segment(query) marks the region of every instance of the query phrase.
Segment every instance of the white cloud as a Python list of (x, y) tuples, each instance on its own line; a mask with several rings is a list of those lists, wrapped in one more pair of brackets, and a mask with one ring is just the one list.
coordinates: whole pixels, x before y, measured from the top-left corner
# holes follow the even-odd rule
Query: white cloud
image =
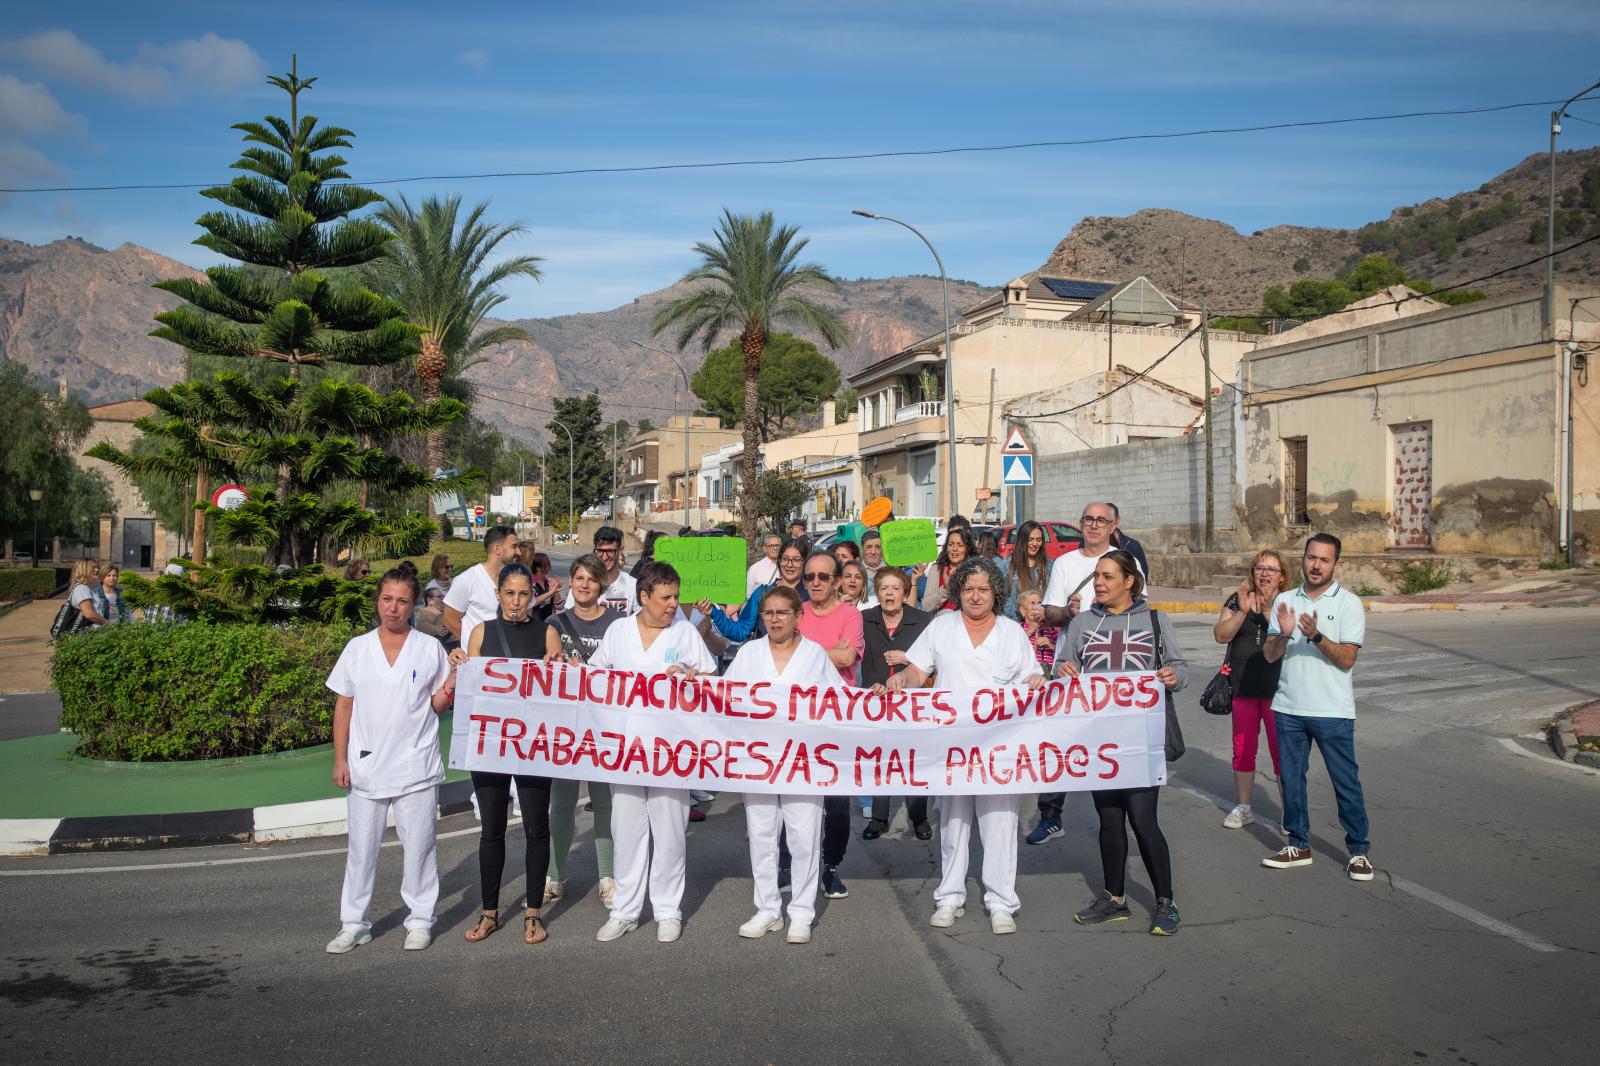
[(10, 74), (0, 73), (0, 136), (31, 137), (83, 132), (83, 123), (81, 118), (66, 111), (44, 85), (34, 82), (25, 82)]
[(486, 70), (490, 62), (490, 53), (480, 48), (461, 52), (458, 57), (464, 64), (479, 72)]
[[(64, 172), (45, 156), (32, 147), (21, 142), (0, 137), (0, 175), (4, 175), (7, 184), (27, 185), (42, 181), (60, 179)], [(11, 194), (0, 192), (0, 207), (8, 206), (12, 200)]]
[(56, 30), (0, 41), (0, 54), (16, 58), (46, 79), (144, 102), (175, 97), (185, 90), (230, 91), (261, 81), (267, 65), (244, 41), (207, 34), (162, 45), (147, 43), (139, 45), (133, 57), (125, 61), (112, 60), (68, 30)]

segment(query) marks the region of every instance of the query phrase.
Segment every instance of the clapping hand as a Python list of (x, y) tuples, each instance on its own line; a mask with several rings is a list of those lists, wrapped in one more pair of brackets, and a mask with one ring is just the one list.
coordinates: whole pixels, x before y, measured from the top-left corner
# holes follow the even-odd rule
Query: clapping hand
[(1298, 617), (1298, 629), (1307, 640), (1312, 640), (1318, 635), (1317, 616), (1314, 611)]
[(1244, 613), (1259, 613), (1263, 605), (1259, 594), (1251, 584), (1251, 580), (1247, 577), (1241, 581), (1237, 593), (1239, 608)]
[(1279, 603), (1276, 613), (1276, 620), (1281, 634), (1286, 638), (1291, 637), (1296, 626), (1296, 615), (1288, 603)]

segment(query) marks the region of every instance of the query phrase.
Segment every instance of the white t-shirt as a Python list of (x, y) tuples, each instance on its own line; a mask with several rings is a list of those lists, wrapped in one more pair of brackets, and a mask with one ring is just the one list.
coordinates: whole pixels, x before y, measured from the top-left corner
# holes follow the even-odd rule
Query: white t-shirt
[(448, 677), (449, 666), (442, 644), (433, 637), (410, 629), (392, 666), (384, 653), (377, 629), (357, 636), (346, 645), (325, 685), (336, 694), (354, 698), (347, 755), (352, 793), (367, 799), (384, 799), (404, 795), (442, 782), (445, 776), (438, 735), (438, 718), (431, 706), (431, 698)]
[(667, 628), (658, 632), (648, 649), (644, 647), (639, 620), (635, 617), (623, 617), (608, 629), (588, 661), (588, 666), (606, 669), (622, 669), (651, 674), (664, 672), (669, 666), (680, 665), (692, 668), (701, 673), (714, 673), (716, 661), (693, 625), (679, 617)]
[(764, 556), (751, 564), (747, 571), (747, 597), (754, 592), (756, 588), (774, 582), (778, 575), (778, 565), (776, 560), (770, 559)]
[(980, 645), (974, 647), (964, 624), (961, 611), (940, 611), (929, 623), (906, 653), (909, 660), (923, 673), (938, 672), (937, 685), (943, 689), (971, 689), (1016, 684), (1043, 672), (1030, 641), (1021, 625), (1009, 618), (997, 617), (993, 628)]
[[(637, 589), (637, 580), (625, 570), (620, 570), (615, 580), (611, 582), (602, 594), (599, 601), (602, 606), (609, 608), (625, 616), (630, 616), (638, 612)], [(570, 586), (564, 604), (564, 609), (571, 609), (575, 602)]]
[(453, 579), (450, 588), (445, 597), (445, 605), (462, 613), (460, 641), (463, 648), (470, 647), (471, 634), (477, 626), (498, 614), (498, 604), (496, 582), (490, 576), (483, 564), (476, 564)]
[[(1066, 553), (1057, 558), (1051, 569), (1043, 601), (1046, 606), (1064, 607), (1068, 605), (1068, 597), (1083, 583), (1077, 594), (1079, 612), (1086, 612), (1095, 601), (1092, 577), (1097, 563), (1102, 556), (1116, 548), (1108, 546), (1104, 552), (1091, 556), (1085, 554), (1081, 548)], [(1135, 557), (1135, 565), (1143, 572)]]
[(741, 646), (723, 677), (746, 682), (770, 681), (784, 684), (842, 686), (847, 684), (820, 644), (802, 636), (780, 675), (770, 650), (770, 637), (763, 636)]

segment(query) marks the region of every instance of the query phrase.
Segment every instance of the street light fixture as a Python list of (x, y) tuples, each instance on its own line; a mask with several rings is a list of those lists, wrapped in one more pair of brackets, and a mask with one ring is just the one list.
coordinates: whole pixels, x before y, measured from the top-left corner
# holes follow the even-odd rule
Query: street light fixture
[(684, 461), (683, 479), (684, 487), (684, 523), (686, 527), (691, 525), (690, 516), (690, 426), (689, 412), (692, 406), (689, 401), (691, 393), (688, 374), (685, 366), (677, 356), (666, 350), (634, 339), (632, 343), (640, 348), (661, 354), (669, 358), (679, 370), (683, 382), (685, 397), (683, 413)]
[(43, 490), (35, 488), (29, 488), (29, 497), (33, 505), (33, 545), (31, 565), (36, 568), (39, 564), (38, 531), (38, 505), (43, 496)]
[(895, 223), (911, 231), (929, 248), (939, 268), (944, 306), (944, 348), (945, 352), (944, 399), (946, 410), (948, 483), (951, 513), (961, 513), (956, 465), (956, 452), (957, 436), (955, 422), (953, 372), (953, 349), (947, 275), (939, 253), (930, 240), (918, 229), (905, 221), (864, 210), (856, 209), (851, 213), (864, 218)]

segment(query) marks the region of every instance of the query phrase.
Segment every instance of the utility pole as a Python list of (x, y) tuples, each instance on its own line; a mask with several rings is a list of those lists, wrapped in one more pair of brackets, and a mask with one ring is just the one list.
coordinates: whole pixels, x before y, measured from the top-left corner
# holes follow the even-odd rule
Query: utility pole
[(1213, 458), (1213, 411), (1211, 401), (1211, 369), (1208, 326), (1209, 314), (1207, 309), (1202, 308), (1201, 337), (1201, 347), (1203, 366), (1202, 397), (1203, 401), (1205, 485), (1204, 546), (1207, 553), (1214, 551), (1214, 481)]
[(613, 421), (612, 430), (612, 449), (611, 458), (613, 489), (611, 496), (610, 517), (611, 523), (615, 526), (616, 518), (616, 502), (618, 490), (618, 434), (617, 423)]
[[(991, 449), (994, 438), (994, 411), (997, 370), (991, 367), (991, 374), (983, 464), (982, 468), (984, 480), (987, 484), (990, 469)], [(991, 508), (990, 497), (984, 500), (983, 513), (986, 519)]]

